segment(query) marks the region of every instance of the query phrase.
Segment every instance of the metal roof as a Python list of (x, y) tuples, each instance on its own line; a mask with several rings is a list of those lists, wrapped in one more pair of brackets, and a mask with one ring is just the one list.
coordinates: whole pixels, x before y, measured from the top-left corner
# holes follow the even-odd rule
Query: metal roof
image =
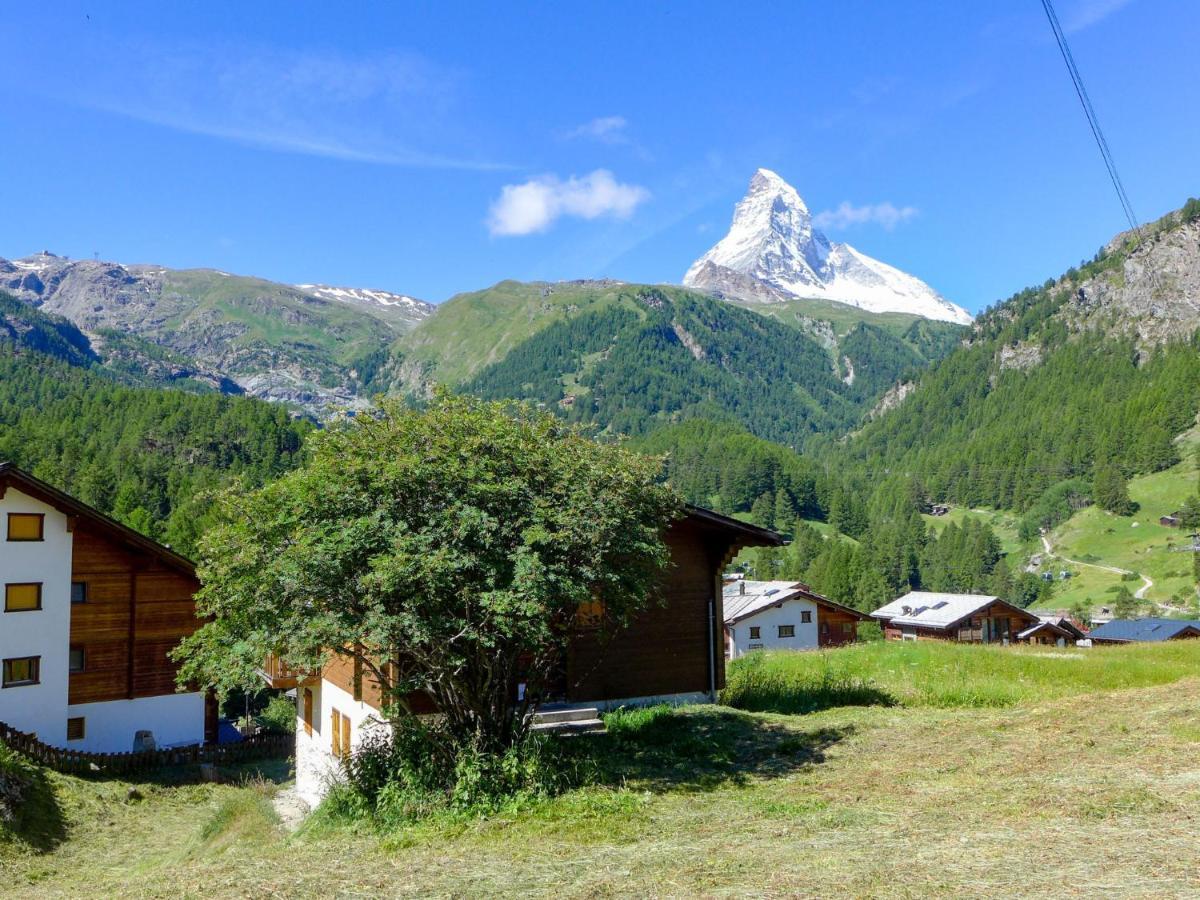
[(867, 618), (864, 614), (815, 592), (805, 583), (793, 581), (757, 581), (738, 579), (726, 584), (723, 589), (723, 616), (726, 624), (732, 624), (773, 606), (796, 599), (804, 599), (818, 605), (850, 614), (861, 620)]
[(872, 612), (872, 617), (888, 621), (892, 624), (934, 628), (946, 628), (981, 609), (1001, 601), (998, 597), (990, 595), (942, 593), (913, 591)]
[(1129, 620), (1115, 619), (1098, 626), (1090, 632), (1089, 637), (1094, 639), (1125, 642), (1140, 641), (1160, 641), (1172, 639), (1190, 633), (1200, 635), (1200, 621), (1159, 618), (1145, 618)]

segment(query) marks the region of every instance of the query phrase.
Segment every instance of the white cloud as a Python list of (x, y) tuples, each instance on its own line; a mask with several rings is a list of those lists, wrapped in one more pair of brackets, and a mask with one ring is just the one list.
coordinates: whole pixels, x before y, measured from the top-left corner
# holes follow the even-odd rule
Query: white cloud
[(649, 198), (649, 192), (641, 186), (620, 183), (606, 169), (598, 169), (582, 177), (573, 176), (564, 181), (553, 175), (542, 175), (520, 184), (504, 185), (499, 197), (491, 204), (487, 224), (492, 236), (519, 236), (547, 230), (560, 216), (571, 216), (589, 220), (604, 216), (628, 218), (640, 204)]
[(590, 139), (609, 144), (624, 144), (630, 142), (626, 130), (628, 123), (624, 117), (617, 115), (599, 117), (565, 132), (563, 136), (567, 139)]
[(898, 225), (911, 219), (918, 214), (917, 208), (910, 206), (898, 207), (890, 202), (854, 206), (844, 200), (836, 209), (823, 211), (813, 217), (814, 224), (823, 229), (843, 230), (856, 225), (869, 224), (877, 224), (888, 230), (892, 230)]

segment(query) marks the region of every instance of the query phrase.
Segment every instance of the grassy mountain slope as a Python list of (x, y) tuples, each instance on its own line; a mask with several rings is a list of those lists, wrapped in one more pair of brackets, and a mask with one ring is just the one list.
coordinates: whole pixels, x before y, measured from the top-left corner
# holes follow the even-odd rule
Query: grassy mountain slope
[(42, 311), (63, 316), (88, 335), (123, 335), (157, 345), (211, 375), (214, 381), (227, 377), (255, 396), (289, 403), (316, 414), (331, 404), (357, 405), (362, 386), (355, 364), (385, 350), (400, 332), (395, 323), (377, 315), (375, 308), (319, 297), (288, 285), (206, 269), (178, 270), (142, 265), (125, 266), (93, 260), (73, 261), (45, 253), (14, 261), (0, 260), (0, 288)]

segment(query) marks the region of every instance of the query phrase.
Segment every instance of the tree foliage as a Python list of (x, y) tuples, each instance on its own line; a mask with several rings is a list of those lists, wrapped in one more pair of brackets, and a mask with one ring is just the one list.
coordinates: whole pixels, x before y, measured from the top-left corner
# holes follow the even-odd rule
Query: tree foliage
[[(669, 558), (662, 532), (682, 510), (676, 494), (659, 481), (660, 463), (617, 446), (593, 442), (555, 418), (526, 406), (439, 395), (422, 411), (385, 400), (376, 415), (366, 415), (314, 437), (308, 463), (255, 493), (225, 497), (223, 522), (202, 541), (198, 609), (212, 620), (185, 643), (183, 676), (222, 688), (246, 679), (267, 653), (301, 670), (317, 669), (336, 655), (354, 656), (384, 689), (392, 719), (403, 713), (408, 692), (421, 688), (434, 699), (458, 741), (495, 749), (513, 744), (524, 727), (523, 710), (542, 699), (580, 610), (602, 603), (602, 628), (612, 634), (644, 605)], [(517, 680), (527, 683), (524, 702), (518, 703)]]

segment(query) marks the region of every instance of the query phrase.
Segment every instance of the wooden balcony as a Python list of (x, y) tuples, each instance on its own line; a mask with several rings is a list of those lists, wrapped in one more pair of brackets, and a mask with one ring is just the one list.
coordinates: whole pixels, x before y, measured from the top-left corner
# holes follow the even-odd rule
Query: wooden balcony
[(294, 688), (311, 677), (311, 673), (294, 670), (285, 665), (279, 658), (272, 655), (265, 658), (259, 673), (271, 688), (278, 689), (289, 689)]

